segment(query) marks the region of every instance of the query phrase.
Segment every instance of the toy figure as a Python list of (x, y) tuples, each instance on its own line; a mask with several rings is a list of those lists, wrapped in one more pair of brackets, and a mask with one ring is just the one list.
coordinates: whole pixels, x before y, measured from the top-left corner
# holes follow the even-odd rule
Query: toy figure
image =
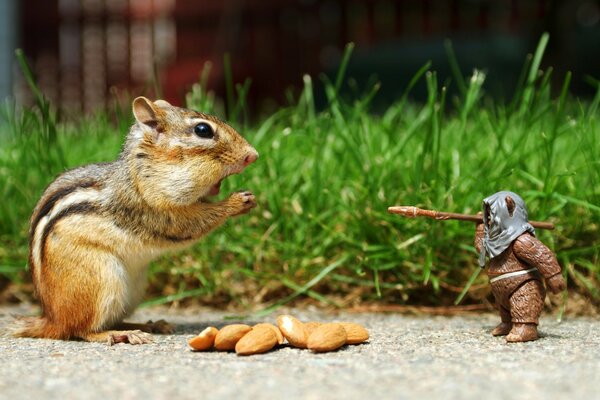
[(561, 268), (551, 250), (536, 238), (534, 228), (554, 229), (554, 225), (547, 222), (528, 221), (526, 207), (521, 197), (511, 191), (501, 191), (483, 200), (483, 214), (471, 215), (425, 210), (410, 206), (396, 206), (388, 208), (388, 212), (409, 217), (423, 216), (441, 220), (455, 219), (476, 222), (475, 246), (480, 255), (479, 265), (484, 268), (486, 255), (490, 258), (488, 273), (492, 289), (501, 318), (501, 323), (491, 332), (495, 336), (506, 335), (507, 342), (524, 342), (538, 339), (537, 327), (544, 303), (545, 291), (542, 281), (543, 276), (549, 289), (555, 294), (565, 290), (566, 284), (561, 273)]
[(483, 200), (483, 222), (476, 226), (475, 245), (480, 254), (480, 267), (485, 266), (486, 254), (490, 259), (488, 273), (492, 290), (502, 321), (491, 333), (495, 336), (506, 335), (506, 342), (524, 342), (538, 339), (537, 327), (544, 303), (545, 291), (542, 281), (543, 276), (550, 291), (557, 294), (567, 287), (561, 272), (561, 268), (551, 250), (535, 237), (534, 227), (528, 222), (526, 208), (523, 200), (517, 194), (507, 191), (501, 191), (490, 196)]

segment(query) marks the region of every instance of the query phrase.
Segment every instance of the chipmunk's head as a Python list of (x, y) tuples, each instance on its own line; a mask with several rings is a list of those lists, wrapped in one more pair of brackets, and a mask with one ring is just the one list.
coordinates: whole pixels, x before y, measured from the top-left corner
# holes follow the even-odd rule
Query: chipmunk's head
[(151, 101), (144, 97), (138, 97), (133, 102), (133, 111), (136, 121), (129, 134), (126, 149), (138, 189), (146, 200), (158, 206), (175, 206), (189, 205), (202, 199), (219, 193), (221, 182), (229, 175), (240, 173), (250, 164), (258, 158), (258, 153), (243, 137), (227, 124), (215, 117), (190, 110), (172, 106), (164, 100)]

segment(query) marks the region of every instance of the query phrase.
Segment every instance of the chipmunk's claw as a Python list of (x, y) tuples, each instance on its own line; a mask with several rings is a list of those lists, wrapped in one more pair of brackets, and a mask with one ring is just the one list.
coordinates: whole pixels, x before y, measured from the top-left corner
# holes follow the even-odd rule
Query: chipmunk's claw
[(233, 213), (232, 216), (241, 215), (249, 212), (252, 208), (256, 207), (256, 199), (253, 193), (249, 191), (242, 191), (231, 194), (230, 199), (236, 203), (235, 205), (238, 211)]

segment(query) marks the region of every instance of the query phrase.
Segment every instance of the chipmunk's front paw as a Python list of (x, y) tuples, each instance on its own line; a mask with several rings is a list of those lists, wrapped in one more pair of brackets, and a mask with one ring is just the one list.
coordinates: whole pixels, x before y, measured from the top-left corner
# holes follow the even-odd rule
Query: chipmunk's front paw
[(249, 212), (252, 208), (256, 207), (256, 201), (255, 197), (252, 192), (246, 191), (241, 191), (231, 194), (229, 200), (233, 207), (233, 211), (232, 216), (240, 215)]

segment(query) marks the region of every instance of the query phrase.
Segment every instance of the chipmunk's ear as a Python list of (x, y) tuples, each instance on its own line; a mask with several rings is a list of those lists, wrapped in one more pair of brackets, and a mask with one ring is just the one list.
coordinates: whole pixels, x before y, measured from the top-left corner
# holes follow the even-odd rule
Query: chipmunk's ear
[(172, 105), (168, 102), (164, 100), (160, 99), (155, 101), (154, 100), (154, 104), (159, 106), (160, 107), (172, 107)]
[(158, 124), (159, 120), (157, 106), (147, 98), (141, 96), (136, 98), (133, 102), (132, 107), (133, 113), (137, 121), (150, 127), (155, 128)]

